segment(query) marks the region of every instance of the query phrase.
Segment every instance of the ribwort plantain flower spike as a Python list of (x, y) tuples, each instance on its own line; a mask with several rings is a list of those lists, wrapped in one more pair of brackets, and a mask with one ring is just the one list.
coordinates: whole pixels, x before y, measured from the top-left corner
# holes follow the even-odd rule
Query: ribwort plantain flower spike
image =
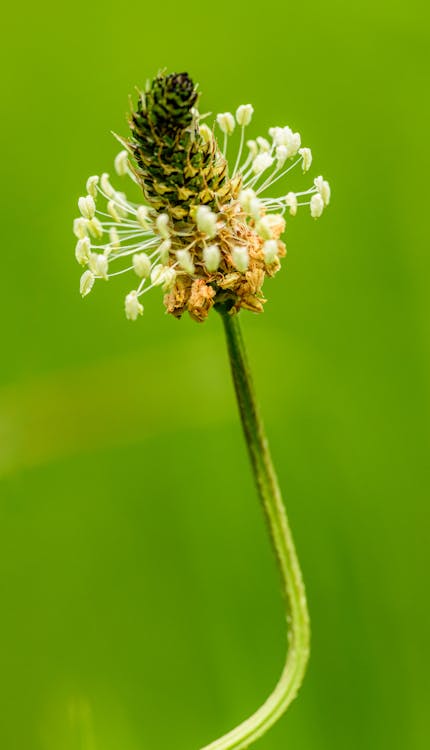
[[(218, 113), (213, 130), (200, 120), (197, 89), (187, 74), (157, 75), (140, 96), (130, 115), (130, 137), (119, 139), (123, 147), (113, 163), (119, 180), (128, 179), (141, 190), (142, 201), (130, 201), (121, 188), (115, 188), (107, 173), (90, 176), (86, 183), (87, 194), (78, 200), (81, 216), (74, 221), (74, 232), (77, 238), (76, 257), (79, 264), (88, 267), (96, 281), (134, 272), (142, 279), (135, 293), (138, 300), (156, 285), (151, 280), (151, 271), (160, 265), (175, 272), (173, 285), (157, 284), (165, 291), (164, 304), (168, 313), (178, 318), (187, 311), (195, 321), (204, 321), (213, 306), (227, 305), (232, 315), (243, 309), (260, 313), (265, 302), (263, 287), (265, 279), (275, 275), (286, 252), (282, 234), (286, 224), (280, 220), (287, 212), (293, 217), (303, 206), (308, 206), (312, 217), (319, 218), (330, 201), (330, 186), (322, 177), (317, 177), (311, 187), (297, 192), (287, 190), (275, 196), (272, 191), (297, 166), (307, 173), (312, 163), (311, 149), (301, 146), (301, 137), (288, 126), (269, 128), (269, 138), (261, 136), (247, 142), (247, 154), (243, 157), (245, 129), (250, 125), (254, 110), (250, 103), (237, 106), (236, 116), (229, 112)], [(236, 122), (241, 133), (239, 146), (231, 167), (226, 159), (227, 143), (234, 133)], [(219, 146), (216, 135), (217, 127), (224, 140), (223, 148)], [(265, 242), (276, 241), (276, 255), (272, 244), (269, 254)], [(143, 254), (148, 260), (135, 260)], [(149, 261), (150, 271), (143, 273)]]
[[(245, 141), (245, 130), (250, 125), (254, 111), (251, 104), (237, 106), (235, 116), (228, 111), (217, 115), (212, 128), (200, 120), (197, 89), (187, 73), (166, 75), (162, 73), (146, 85), (129, 117), (130, 137), (117, 137), (123, 147), (113, 162), (119, 180), (130, 179), (141, 198), (134, 202), (112, 184), (108, 173), (88, 177), (85, 195), (78, 199), (80, 215), (74, 220), (73, 231), (77, 240), (74, 257), (84, 269), (80, 279), (80, 295), (87, 296), (98, 281), (129, 273), (137, 286), (124, 297), (125, 317), (134, 322), (143, 315), (142, 295), (159, 286), (163, 293), (166, 312), (179, 319), (187, 311), (194, 321), (203, 322), (212, 308), (220, 313), (224, 325), (233, 380), (256, 487), (265, 512), (285, 598), (288, 629), (288, 650), (282, 674), (271, 695), (252, 716), (201, 750), (245, 750), (268, 731), (293, 701), (302, 683), (308, 661), (310, 634), (306, 597), (301, 572), (254, 391), (239, 324), (239, 311), (263, 312), (263, 283), (277, 273), (287, 252), (283, 237), (286, 227), (285, 214), (293, 217), (305, 206), (313, 218), (319, 218), (331, 201), (330, 183), (319, 175), (309, 187), (298, 191), (280, 187), (294, 169), (307, 173), (313, 163), (311, 149), (301, 146), (301, 135), (287, 126), (269, 128), (269, 139), (261, 136)], [(228, 162), (227, 151), (233, 151), (236, 123), (240, 132), (235, 158)], [(221, 133), (222, 147), (216, 136)]]

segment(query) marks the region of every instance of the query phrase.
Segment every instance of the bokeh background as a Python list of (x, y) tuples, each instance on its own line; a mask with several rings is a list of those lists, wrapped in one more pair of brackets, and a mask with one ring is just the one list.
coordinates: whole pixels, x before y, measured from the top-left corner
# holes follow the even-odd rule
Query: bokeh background
[(127, 95), (161, 68), (189, 72), (202, 85), (202, 109), (216, 113), (250, 101), (256, 109), (250, 136), (277, 124), (291, 124), (314, 150), (314, 173), (326, 175), (333, 187), (332, 206), (318, 223), (303, 213), (288, 224), (288, 258), (281, 273), (265, 287), (270, 301), (263, 316), (242, 315), (255, 378), (306, 579), (313, 624), (313, 654), (305, 686), (286, 717), (259, 744), (261, 750), (425, 749), (430, 741), (428, 709), (429, 415), (428, 79), (429, 17), (425, 2), (381, 2), (233, 3), (104, 3), (72, 3), (10, 4), (4, 12), (1, 53), (2, 213), (0, 448), (0, 747), (9, 750), (196, 750), (247, 716), (269, 693), (281, 670), (285, 646), (283, 614), (275, 565), (251, 480), (230, 381), (220, 322), (214, 313), (205, 326), (164, 316), (159, 294), (148, 295), (144, 319), (133, 325), (123, 317), (123, 296), (131, 281), (103, 284), (81, 302), (71, 226), (87, 175), (109, 170), (118, 148), (109, 131), (126, 132)]

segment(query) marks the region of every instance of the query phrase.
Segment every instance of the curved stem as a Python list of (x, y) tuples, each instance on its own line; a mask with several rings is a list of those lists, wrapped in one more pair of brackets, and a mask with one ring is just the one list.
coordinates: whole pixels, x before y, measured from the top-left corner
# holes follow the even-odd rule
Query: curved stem
[(239, 315), (231, 316), (223, 307), (220, 311), (223, 319), (231, 368), (241, 419), (257, 489), (265, 512), (280, 574), (285, 601), (288, 632), (288, 650), (284, 668), (275, 689), (262, 706), (250, 717), (234, 729), (201, 750), (240, 750), (248, 747), (263, 735), (282, 715), (296, 696), (303, 680), (309, 655), (310, 634), (309, 619), (304, 586), (299, 564), (269, 449), (263, 425), (255, 398), (252, 381), (240, 328)]

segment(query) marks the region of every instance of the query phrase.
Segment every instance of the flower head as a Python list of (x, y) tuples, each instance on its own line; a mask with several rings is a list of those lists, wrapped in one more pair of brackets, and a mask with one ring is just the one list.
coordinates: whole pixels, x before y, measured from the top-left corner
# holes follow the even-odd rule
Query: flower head
[[(73, 226), (77, 242), (75, 253), (78, 263), (85, 268), (80, 285), (82, 295), (87, 296), (98, 279), (106, 280), (120, 274), (134, 275), (135, 287), (125, 298), (126, 317), (134, 321), (143, 313), (142, 296), (154, 287), (162, 287), (167, 312), (179, 318), (186, 310), (196, 321), (203, 321), (213, 305), (224, 305), (232, 314), (243, 308), (261, 313), (264, 301), (262, 289), (265, 278), (273, 276), (280, 269), (280, 260), (287, 253), (281, 237), (285, 230), (285, 213), (294, 217), (300, 207), (308, 206), (312, 217), (320, 217), (330, 200), (330, 186), (322, 176), (317, 177), (309, 188), (298, 192), (285, 189), (272, 196), (272, 186), (280, 185), (288, 173), (298, 166), (306, 173), (312, 164), (311, 149), (301, 146), (301, 137), (288, 126), (269, 128), (269, 138), (260, 136), (245, 142), (245, 128), (250, 124), (254, 110), (251, 104), (239, 105), (235, 117), (229, 111), (217, 115), (213, 128), (200, 123), (197, 91), (188, 74), (157, 75), (142, 93), (129, 121), (131, 133), (128, 139), (119, 138), (123, 148), (115, 159), (114, 167), (119, 179), (129, 178), (142, 200), (132, 201), (112, 183), (108, 174), (90, 176), (86, 183), (86, 193), (77, 201), (80, 213)], [(232, 138), (239, 141), (235, 157), (228, 162), (227, 153)], [(217, 132), (223, 142), (219, 146)], [(237, 123), (239, 135), (234, 135)]]

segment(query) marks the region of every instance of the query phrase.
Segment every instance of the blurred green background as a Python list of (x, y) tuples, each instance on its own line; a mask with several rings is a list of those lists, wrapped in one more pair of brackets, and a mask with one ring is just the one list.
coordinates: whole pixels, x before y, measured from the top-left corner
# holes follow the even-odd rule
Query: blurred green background
[(131, 281), (103, 284), (81, 302), (71, 226), (87, 175), (110, 169), (118, 148), (109, 131), (126, 132), (127, 95), (161, 67), (188, 72), (201, 83), (203, 111), (226, 111), (251, 100), (256, 110), (250, 135), (262, 134), (273, 124), (290, 124), (314, 150), (313, 174), (323, 174), (333, 185), (333, 203), (318, 223), (301, 214), (288, 226), (288, 258), (278, 278), (265, 284), (269, 299), (264, 316), (241, 315), (257, 386), (306, 579), (313, 624), (313, 654), (305, 686), (286, 717), (257, 745), (263, 750), (427, 749), (429, 745), (428, 692), (429, 307), (428, 196), (428, 85), (429, 13), (424, 3), (310, 1), (305, 4), (173, 3), (75, 3), (12, 4), (3, 12), (1, 125), (2, 131), (2, 359), (0, 401), (0, 676), (0, 747), (9, 750), (195, 750), (246, 717), (268, 694), (280, 673), (286, 642), (276, 569), (250, 475), (232, 393), (220, 322), (215, 314), (202, 326), (164, 316), (159, 294), (147, 296), (145, 315), (136, 325), (124, 320), (122, 299)]

